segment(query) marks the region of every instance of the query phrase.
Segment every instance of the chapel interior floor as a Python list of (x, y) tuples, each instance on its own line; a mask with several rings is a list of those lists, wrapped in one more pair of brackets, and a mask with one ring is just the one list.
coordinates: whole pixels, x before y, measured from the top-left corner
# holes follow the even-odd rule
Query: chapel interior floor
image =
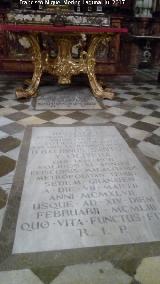
[[(125, 81), (109, 82), (110, 86), (114, 89), (116, 95), (113, 100), (100, 100), (101, 109), (77, 110), (46, 110), (40, 111), (32, 109), (30, 99), (25, 99), (17, 100), (15, 97), (15, 87), (21, 85), (22, 81), (17, 78), (17, 80), (5, 77), (0, 80), (0, 231), (3, 222), (18, 157), (25, 128), (29, 125), (50, 126), (106, 125), (114, 125), (120, 132), (129, 145), (133, 150), (137, 149), (137, 154), (142, 163), (147, 166), (152, 177), (160, 175), (160, 84), (151, 81), (145, 82), (136, 80), (132, 81)], [(27, 284), (76, 284), (80, 283), (85, 284), (93, 283), (116, 284), (127, 283), (134, 284), (160, 284), (160, 247), (159, 243), (143, 244), (140, 247), (132, 245), (121, 248), (106, 250), (97, 249), (92, 255), (91, 259), (86, 261), (87, 257), (87, 253), (82, 255), (78, 260), (77, 255), (73, 253), (68, 261), (66, 255), (62, 256), (62, 261), (53, 265), (48, 254), (43, 260), (39, 260), (36, 265), (37, 258), (26, 263), (23, 257), (15, 264), (12, 258), (7, 259), (0, 254), (1, 263), (0, 266), (0, 284), (7, 284), (11, 283), (16, 284), (22, 283)], [(48, 92), (52, 93), (52, 84), (47, 86)]]

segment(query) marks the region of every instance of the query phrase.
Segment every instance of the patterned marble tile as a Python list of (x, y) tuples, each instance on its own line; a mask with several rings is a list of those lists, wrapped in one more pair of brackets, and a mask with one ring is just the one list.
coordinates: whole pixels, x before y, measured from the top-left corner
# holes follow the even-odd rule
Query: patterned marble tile
[(4, 271), (0, 272), (0, 277), (1, 283), (6, 284), (38, 284), (42, 284), (42, 283), (38, 277), (32, 272), (31, 271), (31, 270), (26, 269), (24, 270), (6, 271)]
[(142, 102), (148, 102), (148, 99), (138, 96), (133, 98), (135, 99), (134, 100)]
[(38, 115), (39, 114), (45, 112), (43, 111), (34, 110), (30, 108), (26, 109), (25, 109), (20, 112), (22, 112), (30, 116)]
[(155, 117), (160, 118), (160, 112), (156, 111), (155, 110), (152, 114), (152, 117)]
[(68, 117), (62, 116), (60, 117), (59, 117), (50, 121), (51, 122), (53, 122), (55, 124), (73, 124), (78, 121), (76, 120)]
[(139, 143), (138, 146), (139, 148), (145, 156), (152, 158), (156, 160), (160, 160), (160, 147), (149, 142), (147, 142), (143, 141)]
[[(0, 233), (1, 231), (1, 230), (3, 222), (5, 212), (6, 208), (5, 207), (1, 209), (0, 210)], [(0, 280), (1, 282), (1, 278)], [(3, 283), (2, 282), (2, 284), (3, 284)]]
[(133, 127), (129, 127), (125, 129), (126, 132), (129, 137), (136, 139), (140, 141), (142, 141), (147, 137), (151, 136), (152, 135), (148, 132), (143, 130), (137, 129)]
[(15, 122), (8, 124), (1, 127), (0, 127), (2, 131), (3, 131), (9, 134), (10, 135), (17, 134), (15, 133), (22, 132), (24, 129), (25, 128), (21, 125)]
[(134, 112), (138, 114), (147, 115), (149, 115), (154, 111), (152, 110), (148, 108), (149, 109), (142, 107), (136, 107), (132, 109), (132, 112)]
[(89, 117), (89, 115), (79, 111), (76, 112), (72, 112), (72, 113), (67, 115), (67, 117), (69, 117), (73, 119), (75, 119), (79, 121), (85, 120), (84, 119)]
[(157, 108), (158, 106), (154, 104), (151, 104), (149, 101), (148, 104), (142, 104), (142, 107), (152, 109), (153, 111), (156, 110), (157, 112)]
[(134, 95), (130, 95), (126, 93), (123, 93), (123, 90), (122, 93), (119, 94), (118, 97), (126, 99), (130, 99), (129, 100), (134, 98)]
[(54, 119), (58, 117), (59, 117), (59, 115), (51, 111), (47, 111), (43, 112), (39, 114), (38, 114), (35, 116), (43, 120), (49, 121)]
[(139, 106), (141, 106), (142, 103), (139, 101), (133, 100), (130, 100), (126, 101), (122, 104), (134, 107)]
[(20, 147), (18, 147), (14, 149), (9, 151), (6, 153), (5, 154), (6, 156), (14, 160), (18, 160), (19, 153), (20, 151)]
[(12, 107), (17, 105), (17, 100), (6, 100), (2, 102), (1, 101), (1, 105), (5, 107)]
[(128, 126), (130, 126), (136, 123), (137, 120), (123, 116), (117, 116), (111, 120), (114, 122), (115, 122)]
[(54, 113), (58, 114), (60, 117), (61, 115), (64, 116), (70, 114), (74, 112), (73, 110), (54, 110)]
[(114, 115), (108, 112), (104, 111), (102, 112), (101, 110), (100, 112), (95, 115), (101, 118), (106, 119), (107, 119), (107, 121), (112, 119), (114, 116)]
[[(17, 104), (12, 107), (17, 110), (19, 110), (17, 111), (23, 110), (28, 108), (28, 105), (27, 105), (20, 103), (21, 104)], [(16, 102), (17, 102), (17, 101), (16, 100)]]
[[(105, 109), (97, 110), (62, 110), (36, 111), (32, 109), (30, 100), (15, 100), (15, 89), (16, 85), (21, 85), (21, 82), (11, 80), (0, 82), (1, 89), (0, 100), (0, 118), (2, 123), (0, 123), (0, 145), (4, 148), (0, 150), (0, 184), (5, 195), (5, 197), (9, 195), (13, 180), (15, 164), (17, 160), (20, 147), (12, 142), (18, 139), (19, 143), (22, 142), (24, 130), (28, 124), (39, 124), (44, 125), (49, 124), (54, 126), (63, 124), (74, 125), (81, 123), (86, 125), (97, 124), (103, 124), (107, 125), (110, 121), (125, 135), (130, 147), (136, 147), (147, 157), (146, 159), (150, 161), (151, 169), (160, 174), (160, 148), (159, 144), (160, 128), (158, 119), (160, 118), (160, 97), (159, 86), (151, 83), (137, 82), (139, 81), (129, 82), (114, 82), (110, 83), (116, 94), (114, 100), (100, 100)], [(157, 277), (160, 267), (153, 264), (154, 260), (150, 262), (150, 266), (145, 269), (142, 278), (142, 273), (138, 269), (134, 280), (129, 275), (133, 275), (136, 271), (135, 258), (124, 266), (124, 271), (132, 271), (128, 274), (119, 269), (115, 268), (110, 264), (106, 262), (105, 268), (97, 266), (103, 264), (91, 264), (55, 268), (55, 262), (48, 270), (47, 263), (42, 267), (31, 267), (32, 271), (26, 269), (22, 270), (7, 271), (0, 272), (0, 284), (35, 284), (70, 284), (75, 283), (88, 284), (92, 283), (117, 284), (158, 284), (153, 280)], [(150, 282), (145, 282), (144, 275), (147, 274), (146, 270), (150, 271), (150, 275), (155, 275), (155, 278), (148, 278)], [(5, 207), (0, 209), (0, 230), (5, 211)], [(47, 86), (45, 91), (50, 92), (52, 87)], [(5, 205), (2, 199), (0, 199), (0, 204)], [(152, 266), (156, 267), (156, 270), (150, 270)], [(128, 251), (124, 250), (124, 254), (128, 255)], [(3, 139), (7, 139), (5, 145)]]
[(81, 113), (88, 114), (86, 115), (93, 116), (98, 114), (104, 111), (96, 110), (81, 110)]
[(143, 130), (151, 132), (157, 129), (157, 126), (153, 125), (152, 124), (140, 121), (136, 122), (136, 123), (132, 125), (132, 127)]
[(140, 114), (135, 113), (131, 111), (130, 111), (126, 113), (125, 112), (125, 117), (132, 118), (137, 120), (141, 120), (144, 116)]
[(141, 121), (143, 122), (150, 123), (150, 124), (160, 126), (160, 118), (149, 116), (145, 116)]
[(32, 268), (32, 272), (36, 275), (37, 275), (40, 280), (45, 284), (49, 284), (64, 270), (65, 266), (61, 265), (63, 266), (59, 266), (55, 267), (57, 266), (52, 267), (52, 266), (36, 267)]
[(112, 264), (108, 262), (104, 261), (105, 262), (100, 262), (89, 264), (79, 264), (71, 266), (66, 267), (59, 275), (56, 279), (51, 282), (51, 284), (74, 284), (78, 283), (85, 284), (116, 284), (120, 283), (127, 284), (131, 284), (132, 278), (121, 270), (119, 269), (114, 268)]
[(7, 100), (8, 99), (3, 98), (5, 97), (0, 97), (0, 102), (3, 102)]
[(5, 126), (3, 125), (7, 125), (13, 122), (12, 121), (12, 120), (9, 119), (5, 117), (0, 117), (0, 127)]
[(158, 128), (157, 129), (153, 131), (153, 133), (159, 136), (160, 136), (160, 127)]
[(155, 165), (154, 167), (158, 174), (160, 175), (160, 161), (158, 161)]
[(86, 124), (103, 124), (109, 121), (108, 119), (102, 118), (98, 116), (91, 116), (87, 118), (82, 120), (81, 122), (85, 123)]
[(158, 135), (154, 134), (152, 135), (151, 136), (146, 138), (145, 141), (152, 143), (152, 144), (160, 146), (160, 137)]
[(20, 142), (18, 139), (11, 137), (13, 136), (9, 136), (7, 137), (6, 137), (2, 139), (0, 139), (0, 151), (5, 153), (19, 146)]
[(112, 107), (107, 110), (105, 111), (110, 113), (111, 113), (111, 114), (119, 116), (122, 115), (127, 112), (126, 110), (116, 107)]
[(120, 105), (120, 102), (117, 101), (104, 99), (103, 101), (103, 105), (106, 106), (107, 106), (111, 107)]
[(155, 97), (155, 95), (151, 94), (150, 93), (150, 92), (147, 93), (139, 96), (142, 98), (149, 99), (154, 99)]
[(35, 124), (44, 124), (42, 123), (46, 122), (46, 120), (39, 118), (35, 116), (32, 116), (25, 118), (18, 121), (18, 124), (25, 126)]
[(3, 95), (3, 98), (7, 99), (8, 101), (8, 99), (13, 100), (15, 100), (16, 99), (15, 92), (12, 91), (14, 90), (8, 90), (7, 94)]
[(142, 284), (159, 284), (160, 282), (160, 256), (155, 256), (157, 257), (152, 257), (144, 258), (141, 263), (138, 267), (136, 271), (135, 279), (139, 281)]
[(0, 165), (2, 165), (3, 165), (3, 167), (1, 166), (0, 169), (0, 177), (1, 177), (8, 174), (9, 173), (14, 170), (15, 166), (15, 160), (14, 160), (2, 155), (1, 157), (0, 155)]
[(12, 135), (13, 137), (19, 139), (21, 142), (23, 139), (24, 133), (24, 129), (23, 131), (16, 133)]
[(0, 111), (0, 117), (3, 116), (15, 113), (17, 112), (17, 110), (7, 107), (5, 108), (1, 108)]
[(17, 121), (28, 117), (28, 115), (22, 112), (18, 111), (12, 114), (7, 115), (6, 117), (14, 121)]
[(0, 130), (0, 139), (6, 138), (8, 135), (8, 134)]
[(0, 177), (0, 185), (2, 186), (3, 190), (7, 192), (8, 194), (10, 190), (12, 185), (14, 175), (15, 171), (13, 170), (7, 174)]
[(5, 191), (0, 187), (0, 209), (1, 209), (5, 207), (7, 202), (7, 195)]
[[(160, 107), (160, 101), (155, 99), (153, 100), (154, 99), (151, 100), (145, 104), (149, 104), (147, 103), (155, 105)], [(160, 95), (160, 90), (159, 93)]]

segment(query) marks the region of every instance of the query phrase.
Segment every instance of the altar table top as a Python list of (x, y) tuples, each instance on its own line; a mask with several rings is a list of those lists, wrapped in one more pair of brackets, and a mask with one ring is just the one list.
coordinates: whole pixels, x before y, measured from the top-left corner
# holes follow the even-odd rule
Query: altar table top
[(67, 32), (91, 33), (127, 33), (129, 29), (125, 28), (119, 28), (105, 27), (85, 26), (68, 26), (70, 25), (64, 26), (66, 25), (60, 26), (45, 25), (29, 24), (26, 25), (22, 24), (0, 24), (0, 31), (5, 32), (5, 31), (22, 32), (46, 32), (63, 33)]

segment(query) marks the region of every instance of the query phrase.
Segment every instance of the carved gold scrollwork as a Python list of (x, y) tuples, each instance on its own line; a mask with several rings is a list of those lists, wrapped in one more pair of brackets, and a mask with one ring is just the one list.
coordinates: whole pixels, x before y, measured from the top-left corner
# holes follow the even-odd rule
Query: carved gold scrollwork
[(80, 59), (73, 59), (71, 55), (72, 43), (72, 38), (66, 37), (62, 37), (64, 38), (58, 38), (57, 42), (58, 46), (58, 55), (56, 59), (51, 59), (47, 56), (45, 60), (45, 67), (46, 71), (53, 75), (59, 76), (58, 77), (58, 83), (61, 84), (70, 84), (72, 75), (76, 75), (84, 71), (85, 64), (84, 60), (84, 56), (83, 52), (80, 56)]
[(113, 34), (108, 34), (92, 35), (90, 43), (87, 51), (81, 50), (79, 59), (72, 58), (72, 50), (73, 42), (75, 42), (75, 38), (79, 37), (82, 35), (72, 33), (74, 34), (67, 34), (61, 37), (58, 35), (54, 35), (54, 37), (57, 42), (58, 50), (58, 54), (56, 58), (51, 58), (48, 51), (41, 51), (37, 35), (33, 34), (25, 35), (28, 39), (32, 49), (33, 55), (34, 69), (34, 73), (31, 81), (32, 82), (28, 81), (29, 85), (26, 89), (20, 88), (16, 90), (17, 98), (24, 98), (36, 95), (37, 90), (41, 79), (42, 71), (48, 72), (49, 74), (56, 75), (60, 84), (70, 84), (71, 82), (72, 75), (77, 75), (81, 73), (87, 74), (91, 88), (95, 97), (102, 98), (107, 98), (112, 99), (114, 95), (111, 89), (103, 89), (101, 85), (97, 81), (95, 73), (95, 66), (96, 62), (95, 59), (96, 51), (98, 47), (101, 42), (108, 44)]
[(95, 71), (95, 65), (96, 63), (95, 58), (95, 54), (97, 49), (101, 42), (104, 42), (104, 39), (108, 45), (111, 38), (111, 35), (106, 36), (100, 36), (92, 37), (91, 42), (88, 49), (87, 58), (87, 73), (91, 88), (93, 92), (94, 96), (98, 97), (99, 98), (107, 98), (112, 99), (114, 95), (111, 89), (107, 88), (108, 89), (103, 89), (103, 88), (98, 82), (96, 78)]
[(28, 79), (28, 83), (30, 83), (26, 89), (22, 88), (17, 88), (16, 90), (16, 94), (17, 98), (26, 98), (35, 95), (39, 85), (42, 73), (42, 63), (41, 52), (37, 36), (33, 34), (26, 35), (26, 36), (31, 46), (33, 56), (34, 70), (33, 76), (31, 81), (29, 80)]

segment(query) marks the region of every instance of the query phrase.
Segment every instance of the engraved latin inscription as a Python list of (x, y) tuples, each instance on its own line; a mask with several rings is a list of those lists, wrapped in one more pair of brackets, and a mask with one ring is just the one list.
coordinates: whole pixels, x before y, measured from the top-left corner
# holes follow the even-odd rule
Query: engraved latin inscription
[(147, 242), (160, 240), (160, 194), (156, 185), (135, 156), (115, 127), (97, 126), (99, 127), (88, 126), (86, 127), (34, 127), (32, 130), (32, 135), (29, 152), (20, 207), (13, 250), (13, 253), (35, 252), (99, 246), (132, 243)]

